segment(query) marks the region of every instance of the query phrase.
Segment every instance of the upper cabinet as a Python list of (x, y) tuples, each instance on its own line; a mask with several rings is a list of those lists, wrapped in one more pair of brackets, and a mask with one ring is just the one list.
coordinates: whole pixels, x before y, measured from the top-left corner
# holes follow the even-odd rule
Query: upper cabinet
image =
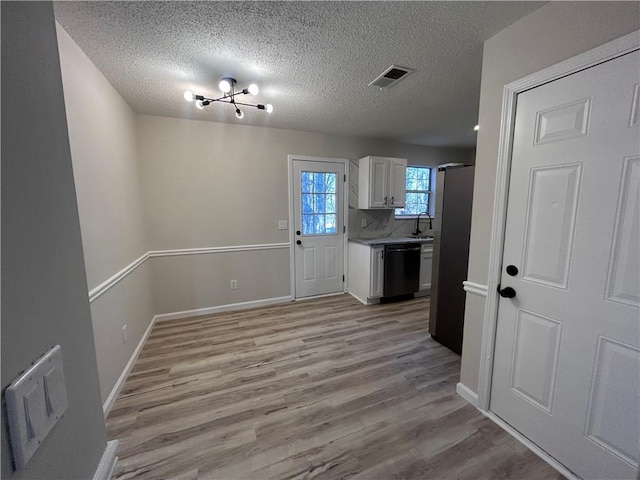
[(386, 209), (403, 208), (405, 204), (406, 192), (406, 175), (407, 159), (369, 156), (359, 159), (359, 182), (358, 209), (375, 209), (379, 208)]

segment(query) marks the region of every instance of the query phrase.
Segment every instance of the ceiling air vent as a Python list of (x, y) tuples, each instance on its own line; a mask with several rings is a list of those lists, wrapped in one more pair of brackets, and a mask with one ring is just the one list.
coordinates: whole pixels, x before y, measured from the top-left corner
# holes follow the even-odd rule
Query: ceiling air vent
[(412, 70), (394, 65), (391, 65), (380, 75), (373, 81), (368, 86), (376, 86), (380, 88), (388, 88), (407, 76)]

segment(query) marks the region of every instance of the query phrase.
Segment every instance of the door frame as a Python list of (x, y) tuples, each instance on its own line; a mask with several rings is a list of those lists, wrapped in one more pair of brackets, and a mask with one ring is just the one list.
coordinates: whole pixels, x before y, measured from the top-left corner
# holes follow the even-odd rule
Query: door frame
[[(345, 176), (343, 192), (343, 223), (344, 227), (343, 240), (343, 273), (345, 277), (342, 294), (347, 291), (348, 277), (347, 264), (348, 266), (348, 215), (349, 161), (348, 159), (288, 154), (288, 180), (289, 226), (290, 271), (290, 294), (293, 301), (299, 300), (296, 296), (295, 265), (295, 248), (294, 201), (293, 160), (343, 164), (344, 168)], [(304, 297), (305, 299), (318, 297)]]
[(490, 414), (490, 398), (492, 381), (499, 298), (497, 291), (501, 276), (508, 197), (517, 97), (520, 93), (605, 62), (640, 49), (640, 30), (639, 30), (612, 41), (506, 85), (503, 90), (503, 95), (495, 190), (488, 271), (487, 292), (484, 314), (479, 373), (477, 408)]

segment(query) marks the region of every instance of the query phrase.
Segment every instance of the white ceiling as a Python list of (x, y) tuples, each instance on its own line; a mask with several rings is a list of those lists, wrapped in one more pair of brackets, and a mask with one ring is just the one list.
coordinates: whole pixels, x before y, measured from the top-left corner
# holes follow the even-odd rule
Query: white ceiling
[[(128, 2), (55, 2), (56, 18), (135, 111), (139, 113), (338, 134), (381, 138), (424, 145), (470, 147), (475, 145), (473, 126), (477, 123), (483, 41), (525, 15), (540, 7), (544, 2), (222, 2)], [(239, 121), (229, 105), (213, 104), (200, 112), (182, 98), (186, 89), (212, 97), (220, 96), (216, 86), (223, 75), (235, 77), (242, 88), (255, 81), (262, 91), (250, 101), (274, 104), (274, 114), (245, 108), (245, 118)], [(366, 86), (392, 63), (415, 70), (388, 91)]]

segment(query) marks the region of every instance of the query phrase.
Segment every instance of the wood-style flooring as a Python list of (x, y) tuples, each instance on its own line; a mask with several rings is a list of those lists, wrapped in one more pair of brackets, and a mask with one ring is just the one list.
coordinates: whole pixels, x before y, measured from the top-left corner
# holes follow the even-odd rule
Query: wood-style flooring
[(159, 323), (155, 326), (107, 420), (108, 436), (121, 440), (114, 479), (284, 479), (295, 478), (424, 479), (548, 479), (563, 477), (454, 393), (459, 377), (460, 357), (431, 339), (428, 334), (428, 298), (365, 307), (347, 294), (276, 306)]

